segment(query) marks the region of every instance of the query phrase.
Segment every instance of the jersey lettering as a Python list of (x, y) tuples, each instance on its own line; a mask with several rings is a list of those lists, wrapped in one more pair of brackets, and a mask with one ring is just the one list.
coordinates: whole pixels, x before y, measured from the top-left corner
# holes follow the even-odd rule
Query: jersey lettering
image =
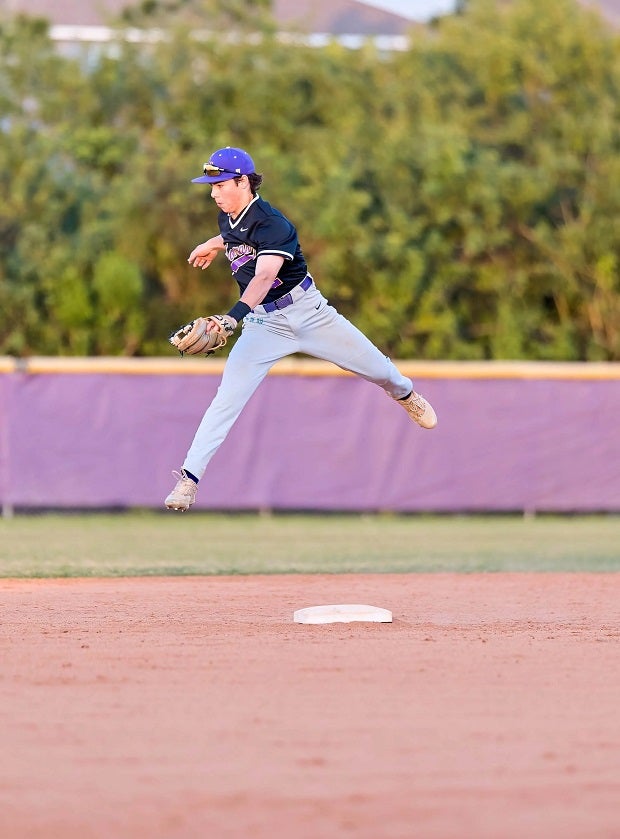
[(242, 266), (256, 258), (256, 251), (250, 244), (240, 244), (238, 245), (228, 246), (226, 250), (226, 255), (231, 264), (231, 270), (234, 275)]

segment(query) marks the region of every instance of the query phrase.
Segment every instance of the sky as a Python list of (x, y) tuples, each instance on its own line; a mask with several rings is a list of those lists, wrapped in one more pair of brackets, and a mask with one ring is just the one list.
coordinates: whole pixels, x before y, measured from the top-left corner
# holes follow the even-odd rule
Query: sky
[(393, 12), (416, 21), (425, 21), (437, 15), (453, 12), (455, 5), (455, 0), (357, 0), (360, 2)]

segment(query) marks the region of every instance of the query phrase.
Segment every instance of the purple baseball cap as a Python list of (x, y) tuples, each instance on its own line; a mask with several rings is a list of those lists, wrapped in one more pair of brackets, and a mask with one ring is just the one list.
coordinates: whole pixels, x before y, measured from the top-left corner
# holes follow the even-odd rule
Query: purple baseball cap
[(225, 147), (214, 152), (203, 166), (203, 176), (193, 179), (192, 183), (217, 183), (232, 179), (241, 175), (248, 175), (255, 172), (254, 162), (248, 153), (239, 148)]

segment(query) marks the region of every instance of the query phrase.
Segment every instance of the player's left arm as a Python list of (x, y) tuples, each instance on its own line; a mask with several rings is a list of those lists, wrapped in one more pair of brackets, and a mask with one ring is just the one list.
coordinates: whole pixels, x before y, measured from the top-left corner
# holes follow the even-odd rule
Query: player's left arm
[(284, 261), (293, 259), (297, 244), (296, 229), (283, 217), (276, 216), (257, 226), (253, 233), (253, 243), (257, 252), (254, 275), (238, 301), (227, 314), (235, 324), (247, 314), (247, 310), (252, 310), (264, 300), (270, 290), (274, 285)]
[[(231, 332), (235, 329), (240, 319), (245, 316), (246, 311), (236, 312), (240, 304), (244, 304), (251, 310), (262, 302), (273, 284), (284, 261), (283, 257), (271, 255), (262, 255), (257, 258), (255, 274), (243, 293), (237, 304), (231, 309), (227, 315), (222, 316), (227, 322)], [(217, 324), (211, 318), (206, 325), (206, 332), (208, 333), (217, 328)]]
[(255, 272), (253, 277), (244, 291), (240, 299), (244, 303), (252, 309), (261, 303), (274, 283), (281, 268), (284, 261), (284, 257), (268, 254), (257, 256)]

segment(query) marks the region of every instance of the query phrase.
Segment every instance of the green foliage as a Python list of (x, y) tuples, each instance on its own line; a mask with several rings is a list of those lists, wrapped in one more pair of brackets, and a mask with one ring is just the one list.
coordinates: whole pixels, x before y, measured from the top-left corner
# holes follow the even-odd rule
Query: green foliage
[(5, 17), (0, 30), (0, 353), (148, 355), (167, 354), (170, 329), (201, 312), (226, 310), (237, 294), (223, 258), (204, 273), (186, 265), (187, 253), (216, 230), (216, 211), (207, 189), (189, 184), (210, 151), (225, 144), (249, 148), (266, 180), (261, 194), (295, 221), (310, 268), (327, 297), (392, 356), (465, 359), (620, 360), (620, 120), (620, 40), (574, 0), (461, 3), (458, 13), (414, 34), (407, 51), (384, 53), (369, 44), (354, 52), (334, 42), (319, 49), (278, 38), (267, 0), (146, 2), (125, 21), (151, 35), (138, 45), (120, 37), (106, 48), (67, 56), (54, 46), (43, 21)]

